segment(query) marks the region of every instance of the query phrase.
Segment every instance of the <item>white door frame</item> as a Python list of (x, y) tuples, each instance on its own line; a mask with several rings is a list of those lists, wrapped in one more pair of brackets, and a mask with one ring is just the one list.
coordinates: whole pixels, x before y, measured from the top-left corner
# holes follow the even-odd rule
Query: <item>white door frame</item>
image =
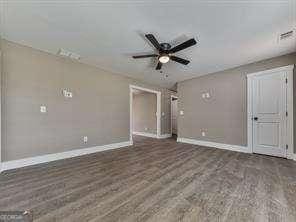
[(132, 137), (133, 133), (133, 94), (132, 90), (135, 89), (136, 89), (152, 93), (155, 93), (157, 97), (157, 109), (156, 113), (157, 119), (157, 138), (161, 138), (161, 92), (159, 91), (154, 90), (134, 85), (129, 85), (130, 93), (130, 140), (132, 143), (133, 139)]
[(3, 56), (1, 49), (1, 46), (2, 40), (0, 35), (0, 174), (2, 171), (2, 158), (1, 154), (2, 150), (1, 151), (2, 147), (2, 126), (1, 128), (2, 122), (2, 112), (1, 114), (2, 106), (1, 108), (2, 101), (2, 97), (1, 93), (2, 89), (1, 90), (2, 82), (2, 73), (3, 67), (2, 58), (3, 60), (2, 56)]
[(287, 158), (289, 159), (293, 159), (294, 154), (293, 147), (294, 149), (293, 142), (293, 73), (294, 65), (290, 65), (282, 67), (254, 73), (247, 74), (247, 110), (248, 114), (247, 115), (247, 122), (248, 128), (247, 133), (248, 143), (248, 147), (251, 152), (253, 152), (253, 122), (252, 118), (253, 116), (252, 109), (253, 111), (252, 102), (252, 82), (254, 78), (254, 77), (262, 75), (269, 73), (278, 72), (286, 72), (287, 74), (287, 103), (286, 101), (288, 115), (286, 124), (287, 122), (287, 127), (286, 144), (288, 145), (287, 154)]
[[(172, 99), (174, 98), (178, 99), (178, 97), (173, 95), (170, 96), (171, 110), (171, 136), (173, 134), (172, 129)], [(177, 114), (178, 114), (178, 113), (177, 112)]]

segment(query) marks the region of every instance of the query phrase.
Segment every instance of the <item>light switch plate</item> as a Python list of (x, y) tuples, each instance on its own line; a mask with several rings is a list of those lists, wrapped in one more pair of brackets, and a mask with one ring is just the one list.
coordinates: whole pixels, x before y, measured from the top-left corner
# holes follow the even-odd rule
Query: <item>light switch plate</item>
[(88, 139), (87, 135), (86, 137), (85, 135), (83, 138), (84, 143), (87, 143)]
[(180, 110), (180, 115), (184, 115), (184, 111), (182, 110)]
[(73, 96), (72, 92), (71, 92), (66, 89), (65, 89), (63, 90), (62, 90), (64, 97), (68, 98), (72, 98)]
[(42, 113), (46, 113), (47, 111), (46, 106), (40, 106), (40, 112)]

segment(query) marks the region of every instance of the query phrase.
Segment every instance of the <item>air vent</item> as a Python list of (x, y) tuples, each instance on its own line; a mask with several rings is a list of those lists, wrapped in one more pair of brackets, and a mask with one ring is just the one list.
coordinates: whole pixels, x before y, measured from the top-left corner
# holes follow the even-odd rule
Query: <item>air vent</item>
[(58, 55), (65, 57), (69, 57), (69, 58), (78, 60), (80, 59), (80, 55), (77, 54), (66, 50), (65, 49), (61, 49), (58, 51)]
[(294, 30), (293, 30), (286, 32), (279, 35), (279, 41), (285, 40), (291, 38), (294, 34)]

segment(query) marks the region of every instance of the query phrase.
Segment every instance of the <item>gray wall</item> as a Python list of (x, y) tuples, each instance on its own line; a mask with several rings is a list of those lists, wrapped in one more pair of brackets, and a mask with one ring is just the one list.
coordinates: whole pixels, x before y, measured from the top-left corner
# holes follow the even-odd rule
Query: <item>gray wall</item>
[[(236, 145), (247, 145), (247, 81), (246, 74), (296, 63), (296, 53), (291, 54), (258, 62), (219, 72), (188, 80), (178, 83), (178, 97), (179, 95), (178, 106), (178, 110), (184, 110), (184, 116), (178, 116), (178, 122), (179, 127), (178, 130), (179, 137), (229, 144)], [(210, 92), (211, 99), (202, 99), (202, 92)], [(201, 131), (206, 131), (206, 137), (201, 137)]]
[(157, 132), (157, 120), (156, 116), (157, 106), (157, 95), (153, 93), (143, 92), (138, 94), (134, 94), (133, 99), (133, 131), (136, 132), (142, 132), (156, 134)]
[[(6, 161), (46, 154), (68, 151), (74, 149), (127, 141), (129, 140), (129, 84), (132, 84), (157, 90), (162, 91), (162, 110), (165, 114), (161, 120), (161, 133), (170, 133), (170, 107), (168, 99), (173, 92), (156, 86), (152, 86), (133, 79), (118, 75), (87, 65), (82, 64), (78, 62), (63, 58), (3, 40), (2, 45), (3, 54), (2, 95), (2, 161)], [(67, 99), (62, 96), (62, 91), (65, 87), (73, 92), (73, 99)], [(48, 113), (39, 113), (40, 105), (47, 105)], [(83, 144), (83, 136), (88, 136), (88, 144)]]

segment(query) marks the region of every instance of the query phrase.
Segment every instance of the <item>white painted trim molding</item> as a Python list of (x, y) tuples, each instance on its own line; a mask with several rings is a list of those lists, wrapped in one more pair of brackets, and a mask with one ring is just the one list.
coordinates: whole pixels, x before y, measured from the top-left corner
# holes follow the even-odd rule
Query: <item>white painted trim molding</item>
[(157, 136), (157, 134), (150, 133), (144, 132), (140, 132), (136, 131), (138, 132), (133, 132), (133, 135), (136, 135), (148, 137), (162, 139), (164, 139), (172, 137), (172, 134), (162, 134), (159, 136)]
[[(2, 170), (2, 155), (1, 157), (2, 150), (1, 152), (2, 148), (2, 130), (1, 126), (2, 120), (2, 115), (1, 110), (2, 110), (1, 106), (2, 102), (2, 94), (1, 96), (2, 88), (2, 74), (3, 66), (2, 59), (2, 55), (1, 46), (0, 48), (0, 173)], [(0, 37), (0, 45), (1, 43), (1, 35)]]
[(227, 150), (246, 153), (251, 153), (251, 151), (248, 147), (244, 146), (234, 145), (218, 143), (215, 142), (205, 141), (198, 140), (185, 138), (179, 138), (178, 136), (177, 141), (178, 142), (185, 143), (202, 146), (210, 147)]
[(2, 162), (2, 171), (19, 168), (38, 164), (45, 163), (58, 160), (70, 158), (80, 156), (108, 150), (117, 149), (117, 148), (126, 147), (133, 145), (134, 144), (130, 141), (126, 141), (124, 142), (116, 143), (99, 146), (98, 146), (87, 148), (78, 149), (65, 152), (50, 154), (39, 156), (10, 161)]
[(146, 137), (157, 138), (157, 134), (144, 132), (133, 132), (134, 135), (145, 136)]
[(293, 160), (296, 161), (296, 154), (292, 153), (293, 154), (288, 153), (287, 155), (287, 159)]
[(162, 139), (171, 138), (172, 136), (172, 134), (162, 134), (157, 138)]
[(252, 98), (253, 78), (257, 76), (263, 75), (268, 73), (279, 72), (286, 72), (286, 77), (288, 81), (287, 88), (287, 106), (288, 116), (286, 122), (287, 120), (287, 133), (286, 137), (288, 148), (286, 157), (289, 159), (294, 159), (295, 161), (295, 156), (293, 148), (294, 148), (294, 144), (293, 137), (294, 139), (293, 126), (294, 126), (293, 117), (294, 112), (293, 111), (293, 73), (294, 65), (289, 65), (287, 66), (281, 67), (267, 70), (259, 72), (247, 74), (247, 113), (248, 111), (247, 118), (247, 125), (248, 129), (247, 130), (248, 146), (252, 153), (253, 151), (253, 123), (252, 119), (253, 115)]
[(133, 129), (132, 130), (133, 124), (132, 120), (133, 114), (132, 115), (133, 110), (133, 105), (132, 107), (133, 101), (133, 94), (132, 89), (136, 89), (148, 92), (155, 93), (157, 97), (157, 109), (156, 113), (157, 119), (157, 137), (160, 137), (161, 133), (161, 92), (159, 91), (154, 90), (137, 86), (135, 85), (129, 85), (130, 93), (130, 101), (129, 99), (130, 105), (130, 141), (132, 141), (133, 137), (132, 139)]
[[(172, 129), (172, 99), (174, 98), (178, 99), (178, 97), (174, 95), (171, 95), (170, 98), (170, 103), (171, 113), (170, 111), (171, 115), (170, 117), (171, 121), (171, 136), (173, 134)], [(178, 109), (177, 112), (178, 114)], [(178, 127), (178, 122), (177, 125)]]

